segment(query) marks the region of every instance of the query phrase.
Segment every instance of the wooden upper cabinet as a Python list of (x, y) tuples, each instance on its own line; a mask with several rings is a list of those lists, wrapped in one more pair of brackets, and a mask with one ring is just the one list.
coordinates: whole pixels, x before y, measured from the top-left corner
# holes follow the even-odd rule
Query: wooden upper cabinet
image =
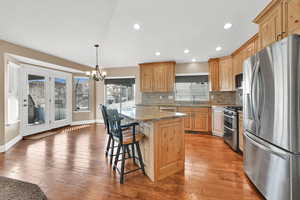
[(296, 33), (300, 34), (300, 0), (283, 0), (283, 5), (282, 3), (283, 9), (283, 31), (284, 37), (285, 37), (290, 34)]
[(148, 64), (144, 64), (140, 65), (140, 88), (141, 92), (152, 92), (153, 84), (153, 70), (154, 72), (152, 65)]
[(262, 47), (266, 47), (274, 42), (279, 41), (282, 37), (282, 13), (281, 4), (279, 3), (274, 6), (272, 10), (265, 15), (261, 20), (262, 21), (258, 21), (259, 25), (260, 44)]
[(294, 33), (300, 33), (300, 0), (273, 0), (254, 20), (255, 23), (259, 24), (259, 28), (260, 48), (263, 48), (273, 43), (274, 42), (278, 41), (287, 36)]
[(140, 64), (140, 88), (141, 92), (172, 92), (174, 88), (175, 78), (175, 62), (160, 62), (158, 63), (152, 63)]
[(233, 63), (231, 55), (226, 57), (220, 58), (219, 67), (219, 79), (220, 91), (233, 91)]
[(211, 59), (207, 62), (209, 62), (209, 77), (210, 91), (219, 91), (219, 59)]

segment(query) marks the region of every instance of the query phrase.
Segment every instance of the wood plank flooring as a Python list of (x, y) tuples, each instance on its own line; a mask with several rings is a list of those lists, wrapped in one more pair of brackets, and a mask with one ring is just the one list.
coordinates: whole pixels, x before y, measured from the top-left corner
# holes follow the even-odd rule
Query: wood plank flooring
[(119, 185), (119, 175), (114, 173), (104, 155), (104, 151), (106, 142), (106, 135), (102, 125), (93, 125), (90, 127), (69, 132), (65, 132), (39, 140), (23, 140), (6, 153), (0, 154), (0, 176), (4, 176), (38, 184), (44, 191), (50, 200), (108, 200), (123, 199), (176, 200), (252, 200), (263, 199), (248, 180), (243, 172), (242, 161), (242, 156), (235, 153), (219, 138), (208, 135), (186, 135), (186, 154), (185, 171), (153, 184), (146, 176), (139, 172), (126, 176), (124, 185)]

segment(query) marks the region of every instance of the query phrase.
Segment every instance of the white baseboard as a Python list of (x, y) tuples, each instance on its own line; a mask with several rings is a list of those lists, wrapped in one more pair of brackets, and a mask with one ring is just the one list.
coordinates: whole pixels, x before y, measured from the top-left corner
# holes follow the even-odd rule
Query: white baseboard
[(7, 151), (21, 140), (22, 140), (23, 136), (22, 138), (22, 135), (19, 135), (17, 136), (5, 144), (1, 146), (0, 147), (0, 152), (5, 152)]
[(102, 119), (99, 119), (95, 120), (97, 124), (104, 124), (104, 120)]
[(82, 121), (77, 121), (71, 122), (71, 126), (79, 125), (92, 124), (96, 122), (96, 120), (86, 120)]
[(223, 137), (223, 133), (213, 132), (212, 131), (212, 135), (220, 137)]

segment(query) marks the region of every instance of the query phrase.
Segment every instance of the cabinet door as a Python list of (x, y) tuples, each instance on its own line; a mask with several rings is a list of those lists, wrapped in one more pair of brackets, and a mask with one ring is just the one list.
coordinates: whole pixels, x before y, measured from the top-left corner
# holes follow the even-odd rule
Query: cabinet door
[(153, 91), (158, 92), (165, 92), (167, 89), (167, 69), (165, 65), (159, 63), (154, 65), (153, 74), (153, 78), (154, 84), (153, 82), (154, 88), (153, 86)]
[(232, 91), (233, 89), (233, 66), (232, 59), (231, 57), (228, 57), (220, 59), (220, 75), (219, 77), (220, 91)]
[(177, 110), (180, 110), (178, 111), (186, 114), (189, 115), (185, 117), (184, 120), (184, 129), (185, 131), (189, 131), (192, 130), (192, 119), (193, 115), (190, 108), (187, 108), (181, 107)]
[(289, 34), (297, 33), (300, 34), (300, 0), (284, 0), (283, 3), (283, 30), (284, 36), (287, 36)]
[(251, 56), (255, 53), (255, 44), (253, 41), (251, 42), (246, 46), (244, 54), (245, 54), (245, 59), (249, 58)]
[(188, 116), (189, 117), (185, 117), (184, 120), (184, 129), (187, 130), (192, 130), (193, 113), (191, 112), (185, 112)]
[(167, 78), (166, 79), (167, 83), (166, 92), (172, 92), (174, 91), (175, 77), (175, 63), (171, 62), (172, 63), (169, 63), (167, 68), (166, 73)]
[(140, 88), (141, 92), (152, 92), (153, 90), (153, 69), (152, 65), (140, 65)]
[[(236, 54), (233, 56), (233, 77), (235, 77), (235, 75), (236, 75), (243, 72), (243, 55), (244, 51), (242, 50), (240, 51)], [(234, 78), (233, 80), (235, 80)]]
[(208, 132), (209, 130), (209, 118), (208, 113), (198, 112), (193, 112), (193, 131), (195, 131)]
[(167, 176), (176, 172), (176, 171), (180, 171), (184, 169), (184, 157), (185, 153), (184, 146), (184, 132), (181, 119), (177, 120), (160, 120), (155, 127), (155, 132), (158, 133), (155, 137), (156, 154), (157, 158), (155, 168), (156, 173), (157, 171), (157, 180), (161, 179)]
[(224, 131), (224, 116), (223, 109), (213, 109), (213, 133), (217, 134), (218, 135), (222, 136)]
[(154, 63), (153, 66), (153, 91), (156, 92), (172, 92), (174, 88), (175, 78), (175, 63), (171, 62), (165, 62), (161, 63)]
[(276, 7), (275, 7), (271, 10), (269, 12), (262, 22), (259, 25), (259, 35), (261, 43), (261, 48), (263, 48), (267, 46), (276, 41), (280, 40), (282, 37), (282, 8), (281, 4), (277, 4)]
[(219, 91), (219, 60), (215, 59), (210, 61), (209, 62), (209, 77), (210, 87), (210, 91)]
[(243, 135), (244, 130), (243, 127), (243, 117), (241, 113), (239, 116), (239, 148), (242, 152), (244, 150), (244, 146)]

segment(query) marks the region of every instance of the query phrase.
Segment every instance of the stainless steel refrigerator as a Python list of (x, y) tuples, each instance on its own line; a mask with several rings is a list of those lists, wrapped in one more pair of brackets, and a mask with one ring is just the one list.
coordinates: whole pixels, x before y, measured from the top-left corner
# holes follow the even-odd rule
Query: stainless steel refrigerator
[(300, 35), (293, 35), (262, 50), (244, 62), (243, 87), (244, 134), (244, 169), (248, 177), (265, 197), (270, 200), (300, 200)]

